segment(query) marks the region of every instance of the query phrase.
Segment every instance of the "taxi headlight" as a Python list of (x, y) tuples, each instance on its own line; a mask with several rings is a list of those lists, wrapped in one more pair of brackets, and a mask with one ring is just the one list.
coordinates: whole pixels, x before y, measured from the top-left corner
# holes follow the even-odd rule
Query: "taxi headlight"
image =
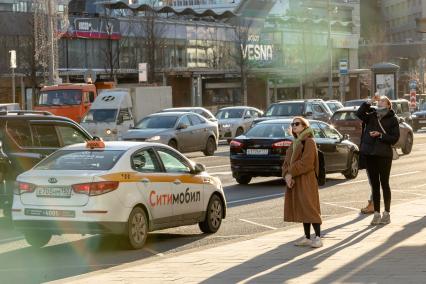
[(152, 137), (147, 139), (147, 141), (157, 141), (161, 139), (161, 136), (156, 135), (158, 136), (154, 136)]
[(223, 124), (222, 127), (225, 128), (230, 128), (231, 126), (231, 124)]
[(417, 115), (416, 114), (412, 114), (411, 117), (413, 118), (417, 118)]

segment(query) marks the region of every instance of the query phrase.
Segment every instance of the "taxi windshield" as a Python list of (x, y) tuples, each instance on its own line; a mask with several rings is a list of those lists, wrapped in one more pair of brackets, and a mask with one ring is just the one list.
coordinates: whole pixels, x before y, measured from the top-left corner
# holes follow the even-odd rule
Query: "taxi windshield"
[(34, 169), (39, 170), (98, 170), (102, 171), (111, 169), (117, 162), (125, 151), (121, 150), (59, 150), (47, 158), (36, 165)]

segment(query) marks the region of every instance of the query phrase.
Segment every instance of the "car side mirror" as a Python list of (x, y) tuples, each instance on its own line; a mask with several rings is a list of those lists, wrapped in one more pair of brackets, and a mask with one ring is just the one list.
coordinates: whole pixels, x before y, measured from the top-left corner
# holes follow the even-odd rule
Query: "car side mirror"
[(344, 134), (342, 138), (342, 142), (344, 140), (350, 140), (350, 135), (348, 134)]
[(206, 171), (206, 169), (204, 165), (199, 163), (196, 163), (194, 167), (193, 172), (195, 174), (199, 174)]
[(121, 125), (124, 121), (123, 116), (118, 116), (117, 121), (117, 125)]
[(400, 123), (406, 122), (405, 121), (405, 119), (401, 117), (398, 118), (399, 122)]
[(89, 95), (89, 102), (92, 103), (94, 102), (95, 98), (94, 93), (90, 92)]
[(183, 123), (179, 123), (177, 127), (177, 131), (178, 130), (186, 129), (188, 126), (187, 125)]
[(307, 112), (306, 111), (305, 116), (312, 116), (313, 114), (313, 112)]

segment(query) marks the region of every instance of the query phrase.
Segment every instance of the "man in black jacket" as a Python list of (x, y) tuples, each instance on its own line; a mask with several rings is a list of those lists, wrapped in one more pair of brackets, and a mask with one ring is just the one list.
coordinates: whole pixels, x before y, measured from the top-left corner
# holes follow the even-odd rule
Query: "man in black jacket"
[[(362, 155), (365, 155), (368, 174), (372, 188), (374, 207), (374, 216), (371, 224), (373, 225), (390, 223), (390, 214), (391, 192), (389, 184), (389, 178), (391, 169), (393, 153), (392, 147), (398, 140), (400, 135), (399, 130), (399, 123), (397, 117), (392, 109), (392, 105), (390, 101), (387, 97), (381, 97), (378, 99), (376, 95), (372, 101), (378, 100), (378, 106), (377, 110), (371, 108), (371, 102), (367, 102), (361, 105), (357, 112), (357, 116), (365, 123), (365, 127), (360, 149)], [(382, 187), (385, 206), (385, 210), (380, 217), (380, 184)]]

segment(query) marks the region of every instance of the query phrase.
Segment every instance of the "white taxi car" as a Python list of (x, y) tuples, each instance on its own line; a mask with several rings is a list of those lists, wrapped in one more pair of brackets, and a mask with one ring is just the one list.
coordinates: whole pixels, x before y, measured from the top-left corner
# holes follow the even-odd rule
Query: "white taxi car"
[(170, 147), (162, 144), (139, 142), (114, 142), (90, 141), (86, 144), (76, 144), (60, 149), (39, 163), (32, 169), (18, 176), (12, 211), (13, 221), (16, 228), (23, 232), (28, 243), (36, 247), (41, 247), (48, 243), (52, 235), (68, 233), (124, 235), (132, 249), (141, 248), (144, 244), (149, 231), (198, 223), (201, 230), (206, 233), (213, 233), (218, 230), (226, 213), (226, 201), (220, 180), (207, 174), (203, 165), (194, 163)]

